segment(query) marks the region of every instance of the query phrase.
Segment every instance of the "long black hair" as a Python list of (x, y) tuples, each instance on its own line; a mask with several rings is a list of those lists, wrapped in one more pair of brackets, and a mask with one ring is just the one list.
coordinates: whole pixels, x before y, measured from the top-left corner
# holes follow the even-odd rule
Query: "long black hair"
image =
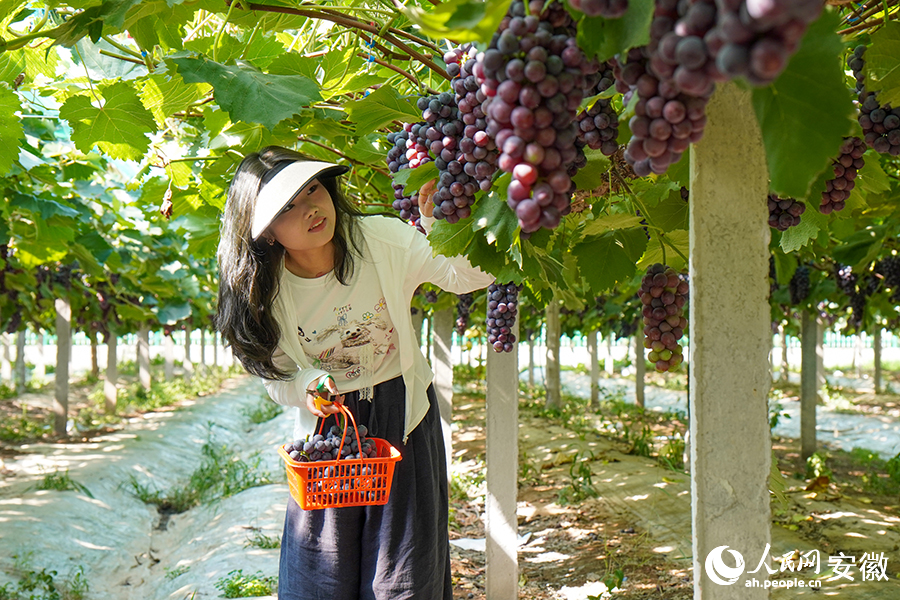
[[(284, 249), (277, 241), (271, 245), (263, 238), (253, 241), (250, 233), (254, 205), (261, 188), (283, 168), (297, 161), (315, 160), (287, 148), (271, 146), (246, 156), (238, 167), (229, 188), (221, 226), (218, 250), (219, 284), (216, 326), (246, 370), (255, 375), (266, 379), (287, 380), (293, 375), (274, 366), (272, 358), (280, 339), (281, 329), (273, 314), (273, 304), (278, 293)], [(334, 257), (334, 275), (341, 284), (347, 285), (353, 274), (355, 258), (362, 257), (361, 243), (358, 238), (357, 219), (365, 214), (345, 198), (336, 177), (323, 177), (318, 179), (329, 193), (335, 206)]]

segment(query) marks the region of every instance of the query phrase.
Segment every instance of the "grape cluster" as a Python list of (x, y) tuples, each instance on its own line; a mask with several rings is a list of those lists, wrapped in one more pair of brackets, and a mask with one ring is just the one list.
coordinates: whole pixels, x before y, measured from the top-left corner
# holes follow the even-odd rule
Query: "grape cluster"
[[(610, 156), (618, 150), (618, 116), (612, 104), (612, 100), (607, 98), (599, 98), (588, 110), (579, 112), (576, 118), (578, 143), (593, 149), (600, 149), (604, 155)], [(599, 81), (587, 94), (591, 96), (601, 93), (613, 85), (615, 78), (611, 63), (607, 62), (601, 66), (602, 71), (598, 71)]]
[(808, 297), (811, 289), (810, 282), (810, 271), (808, 267), (800, 264), (795, 271), (789, 283), (789, 292), (792, 305), (798, 305)]
[(683, 360), (683, 348), (678, 342), (682, 337), (688, 322), (683, 315), (683, 309), (686, 303), (689, 286), (687, 281), (681, 278), (675, 270), (658, 263), (649, 267), (641, 282), (641, 286), (638, 293), (643, 307), (642, 311), (644, 327), (644, 347), (650, 350), (647, 358), (654, 363), (657, 371), (668, 371), (678, 366)]
[(517, 338), (511, 331), (517, 313), (518, 301), (518, 295), (521, 287), (512, 283), (506, 284), (499, 284), (495, 282), (488, 287), (487, 322), (488, 341), (497, 352), (512, 352)]
[(464, 171), (463, 153), (457, 146), (465, 127), (458, 110), (454, 96), (446, 91), (435, 96), (419, 98), (416, 105), (422, 112), (424, 122), (418, 134), (424, 137), (426, 150), (434, 156), (439, 173), (437, 190), (433, 197), (435, 207), (433, 215), (437, 219), (443, 219), (452, 224), (471, 215), (471, 206), (474, 202), (474, 196), (478, 188), (475, 177)]
[(457, 334), (461, 337), (464, 336), (465, 332), (468, 327), (468, 321), (472, 305), (474, 302), (474, 295), (470, 293), (458, 295), (457, 309), (456, 330)]
[(650, 40), (647, 46), (633, 49), (618, 59), (617, 89), (625, 95), (626, 104), (633, 93), (639, 97), (632, 123), (632, 136), (625, 157), (638, 176), (663, 173), (669, 165), (677, 161), (690, 144), (701, 140), (706, 121), (705, 108), (717, 82), (743, 77), (755, 86), (768, 85), (782, 72), (791, 53), (795, 51), (807, 27), (821, 12), (822, 0), (657, 0), (650, 28)]
[(858, 172), (865, 164), (863, 156), (866, 149), (864, 141), (857, 137), (847, 137), (842, 144), (839, 157), (834, 161), (833, 170), (835, 177), (826, 182), (826, 188), (822, 195), (822, 200), (819, 209), (823, 214), (829, 214), (834, 211), (839, 211), (843, 209), (851, 191), (854, 187)]
[(858, 280), (858, 276), (853, 271), (851, 266), (843, 265), (839, 263), (834, 263), (835, 278), (838, 289), (845, 294), (852, 297), (856, 292), (856, 288)]
[(801, 221), (801, 216), (804, 212), (806, 207), (802, 202), (799, 202), (792, 198), (781, 198), (774, 194), (769, 194), (767, 200), (769, 213), (768, 222), (769, 226), (777, 229), (780, 231), (784, 231), (793, 226), (799, 225)]
[(432, 290), (428, 290), (424, 292), (425, 300), (429, 303), (436, 303), (438, 299), (438, 293)]
[(377, 458), (377, 448), (375, 442), (370, 438), (366, 437), (368, 431), (365, 425), (359, 425), (356, 430), (359, 436), (358, 442), (353, 429), (348, 429), (342, 442), (343, 429), (335, 424), (325, 435), (317, 434), (309, 436), (305, 439), (298, 439), (284, 446), (285, 450), (292, 460), (299, 462), (314, 462), (344, 459)]
[(628, 0), (569, 0), (569, 5), (574, 9), (581, 12), (590, 17), (599, 16), (609, 19), (613, 19), (622, 17), (628, 9)]
[[(414, 124), (404, 124), (402, 131), (388, 133), (387, 140), (392, 146), (387, 155), (388, 167), (391, 173), (396, 173), (403, 169), (414, 168), (431, 160), (426, 148), (417, 135), (423, 124), (418, 123)], [(392, 183), (394, 194), (393, 208), (399, 212), (402, 219), (408, 220), (419, 229), (424, 232), (420, 224), (420, 218), (417, 192), (408, 197), (404, 194), (402, 184)]]
[(816, 20), (822, 12), (824, 4), (821, 0), (746, 0), (742, 1), (716, 2), (719, 9), (716, 26), (704, 40), (714, 56), (717, 69), (728, 78), (744, 77), (752, 86), (766, 86), (775, 80), (785, 68), (789, 58), (796, 50), (809, 24)]
[(445, 53), (444, 58), (451, 81), (459, 114), (464, 126), (458, 145), (461, 153), (464, 172), (473, 177), (481, 190), (488, 191), (492, 185), (492, 178), (497, 169), (499, 154), (493, 137), (488, 134), (486, 113), (488, 98), (482, 90), (476, 73), (480, 71), (476, 53), (477, 49), (469, 43)]
[(890, 105), (881, 106), (877, 99), (877, 93), (865, 91), (865, 77), (863, 73), (865, 46), (857, 46), (848, 61), (848, 65), (851, 69), (857, 82), (857, 91), (859, 95), (860, 111), (858, 121), (864, 132), (864, 140), (867, 146), (880, 153), (895, 156), (900, 155), (900, 107), (892, 109)]
[(875, 265), (874, 269), (882, 278), (882, 285), (886, 288), (892, 291), (891, 300), (896, 303), (900, 301), (900, 256), (890, 256), (881, 260)]
[(513, 175), (507, 191), (507, 202), (516, 212), (522, 231), (527, 234), (542, 228), (555, 229), (562, 217), (571, 211), (572, 168), (584, 163), (583, 155), (579, 157), (575, 119), (585, 92), (597, 83), (593, 77), (599, 68), (597, 61), (588, 61), (576, 42), (576, 30), (571, 17), (561, 3), (553, 2), (545, 8), (543, 0), (514, 0), (475, 69), (481, 76), (481, 91), (490, 99), (487, 110), (487, 130), (501, 152), (498, 161), (499, 168)]

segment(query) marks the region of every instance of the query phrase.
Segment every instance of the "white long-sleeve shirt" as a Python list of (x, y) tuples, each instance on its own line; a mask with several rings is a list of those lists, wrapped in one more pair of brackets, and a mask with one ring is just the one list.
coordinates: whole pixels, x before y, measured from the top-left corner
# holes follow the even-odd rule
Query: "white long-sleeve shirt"
[[(387, 311), (396, 330), (399, 347), (400, 366), (406, 389), (404, 440), (427, 413), (429, 403), (426, 392), (435, 376), (416, 340), (410, 310), (411, 299), (418, 286), (426, 282), (432, 283), (451, 293), (466, 293), (486, 287), (495, 280), (492, 276), (471, 265), (464, 256), (450, 257), (434, 255), (426, 237), (402, 221), (390, 217), (370, 216), (359, 219), (360, 234), (364, 242), (364, 258), (355, 262), (355, 269), (374, 269), (381, 284)], [(295, 298), (290, 286), (282, 282), (274, 306), (274, 315), (281, 327), (280, 352), (276, 353), (276, 366), (289, 371), (292, 363), (298, 369), (293, 378), (287, 381), (263, 380), (270, 396), (279, 404), (296, 407), (295, 438), (303, 437), (315, 431), (316, 417), (306, 409), (306, 391), (314, 381), (329, 373), (311, 366), (296, 331), (297, 315), (308, 309), (309, 298)], [(423, 225), (428, 231), (434, 219), (423, 219)]]

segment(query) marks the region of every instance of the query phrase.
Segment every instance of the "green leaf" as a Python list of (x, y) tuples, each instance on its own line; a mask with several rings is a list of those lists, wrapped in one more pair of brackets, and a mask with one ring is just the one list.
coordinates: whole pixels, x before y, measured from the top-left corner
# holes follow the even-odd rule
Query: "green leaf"
[(601, 234), (613, 230), (619, 230), (642, 226), (641, 222), (642, 218), (628, 213), (618, 213), (620, 214), (604, 215), (588, 222), (583, 232), (586, 237)]
[(775, 251), (771, 254), (773, 255), (776, 269), (776, 282), (783, 286), (788, 285), (798, 265), (797, 255), (793, 253), (784, 253)]
[(514, 246), (517, 230), (519, 229), (518, 220), (515, 214), (508, 206), (505, 201), (493, 196), (482, 197), (476, 205), (472, 214), (472, 228), (476, 231), (483, 231), (486, 241), (490, 244), (502, 249), (503, 253), (517, 252), (518, 248)]
[(671, 191), (668, 196), (652, 208), (648, 208), (649, 214), (649, 221), (664, 231), (669, 231), (682, 229), (688, 230), (689, 204), (682, 199), (680, 191)]
[(187, 84), (179, 74), (171, 73), (153, 73), (137, 83), (144, 106), (151, 112), (158, 123), (163, 124), (166, 118), (177, 112), (186, 110), (189, 105), (203, 98), (210, 88), (207, 84), (198, 83)]
[(863, 263), (870, 254), (872, 254), (873, 248), (876, 252), (883, 246), (885, 231), (883, 228), (867, 228), (853, 234), (844, 241), (844, 243), (836, 247), (832, 252), (832, 256), (835, 262), (856, 267)]
[(448, 0), (427, 11), (416, 6), (399, 9), (427, 35), (437, 39), (452, 39), (458, 42), (488, 42), (508, 10), (511, 0)]
[(609, 160), (599, 149), (595, 150), (585, 147), (585, 154), (587, 161), (586, 166), (579, 170), (573, 179), (578, 189), (588, 191), (593, 190), (601, 186), (607, 179), (607, 175), (610, 165)]
[(655, 237), (648, 244), (645, 252), (637, 266), (641, 269), (645, 269), (656, 263), (663, 263), (679, 271), (687, 267), (685, 261), (673, 250), (671, 246), (675, 246), (683, 255), (687, 256), (689, 249), (689, 232), (685, 230), (677, 230), (665, 233), (665, 239), (667, 243), (665, 249), (665, 257), (663, 257), (662, 247)]
[(582, 275), (590, 287), (593, 294), (598, 295), (613, 288), (620, 282), (632, 277), (635, 272), (635, 264), (623, 246), (621, 240), (613, 233), (608, 233), (601, 236), (589, 238), (573, 247), (570, 252), (576, 256), (578, 265)]
[(208, 83), (213, 85), (215, 101), (230, 114), (232, 122), (242, 121), (261, 124), (271, 131), (281, 121), (299, 113), (302, 107), (321, 100), (316, 82), (300, 75), (273, 75), (264, 73), (247, 64), (228, 66), (217, 63), (204, 56), (195, 58), (177, 55), (169, 60), (176, 65), (179, 72), (187, 83)]
[(73, 96), (66, 101), (60, 109), (60, 117), (68, 121), (73, 130), (72, 139), (78, 149), (88, 154), (96, 145), (109, 156), (120, 159), (138, 160), (144, 156), (149, 146), (149, 139), (144, 135), (157, 130), (152, 116), (141, 103), (130, 84), (123, 82), (119, 82), (102, 89), (103, 106), (98, 108), (92, 104), (90, 96)]
[(443, 219), (435, 223), (428, 235), (428, 239), (432, 247), (434, 255), (440, 254), (449, 257), (465, 254), (476, 236), (469, 223), (450, 224)]
[(350, 119), (356, 123), (358, 135), (366, 135), (396, 120), (407, 122), (415, 122), (420, 121), (422, 117), (421, 113), (412, 102), (410, 97), (401, 97), (393, 87), (385, 84), (362, 99), (347, 102), (342, 106), (348, 114)]
[(434, 162), (429, 162), (412, 169), (403, 169), (392, 175), (392, 180), (396, 183), (404, 186), (404, 194), (409, 196), (416, 192), (426, 183), (434, 179), (438, 176), (438, 171)]
[(753, 90), (753, 105), (763, 136), (772, 189), (782, 197), (806, 198), (812, 183), (829, 165), (852, 126), (850, 119), (855, 112), (850, 93), (846, 86), (841, 60), (843, 45), (836, 31), (840, 17), (837, 12), (825, 12), (822, 17), (810, 26), (797, 51), (780, 77), (769, 87)]
[(0, 82), (0, 177), (9, 173), (19, 153), (21, 141), (24, 137), (24, 131), (21, 118), (21, 105), (18, 95), (7, 87), (6, 83)]
[(867, 84), (867, 89), (878, 92), (878, 101), (883, 105), (890, 104), (894, 106), (900, 105), (900, 64), (897, 59), (900, 54), (900, 22), (894, 20), (886, 23), (871, 35), (871, 43), (865, 52), (866, 74), (871, 83)]
[(632, 48), (646, 45), (650, 40), (649, 29), (655, 7), (654, 0), (630, 0), (627, 12), (619, 19), (605, 19), (601, 17), (584, 17), (579, 23), (577, 39), (579, 47), (589, 56), (594, 55), (600, 61), (605, 61), (617, 54), (625, 52)]
[(95, 42), (105, 25), (115, 30), (120, 30), (124, 25), (127, 12), (136, 5), (140, 4), (142, 0), (106, 0), (98, 6), (92, 6), (66, 21), (54, 30), (56, 33), (53, 45), (62, 45), (71, 47), (86, 35), (90, 35)]
[(828, 217), (820, 213), (815, 206), (808, 205), (802, 216), (800, 224), (790, 228), (782, 233), (781, 242), (781, 248), (786, 253), (794, 252), (807, 244), (819, 234), (819, 231), (827, 227)]
[(888, 176), (883, 169), (880, 163), (879, 154), (872, 150), (868, 150), (864, 156), (865, 161), (865, 165), (859, 170), (856, 182), (856, 186), (863, 189), (867, 192), (878, 194), (882, 194), (890, 191), (890, 185)]

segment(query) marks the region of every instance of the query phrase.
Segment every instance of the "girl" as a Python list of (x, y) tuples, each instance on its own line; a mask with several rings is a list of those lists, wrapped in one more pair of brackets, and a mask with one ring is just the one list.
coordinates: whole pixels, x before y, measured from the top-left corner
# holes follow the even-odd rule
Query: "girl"
[[(432, 383), (434, 376), (416, 341), (410, 313), (410, 301), (418, 285), (429, 281), (452, 293), (465, 293), (488, 286), (494, 279), (459, 257), (434, 256), (425, 236), (396, 218), (364, 215), (343, 197), (337, 179), (348, 167), (312, 161), (286, 148), (268, 147), (247, 156), (238, 167), (228, 193), (218, 253), (220, 279), (217, 326), (247, 370), (261, 378), (271, 397), (280, 404), (296, 407), (295, 439), (315, 432), (324, 418), (326, 431), (339, 407), (315, 405), (315, 389), (322, 385), (354, 413), (358, 424), (366, 424), (370, 436), (385, 439), (400, 451), (388, 503), (382, 506), (335, 508), (305, 511), (289, 499), (281, 549), (279, 600), (452, 600), (449, 556), (447, 475), (440, 417)], [(420, 189), (419, 203), (424, 229), (431, 229), (434, 186), (432, 181)]]

